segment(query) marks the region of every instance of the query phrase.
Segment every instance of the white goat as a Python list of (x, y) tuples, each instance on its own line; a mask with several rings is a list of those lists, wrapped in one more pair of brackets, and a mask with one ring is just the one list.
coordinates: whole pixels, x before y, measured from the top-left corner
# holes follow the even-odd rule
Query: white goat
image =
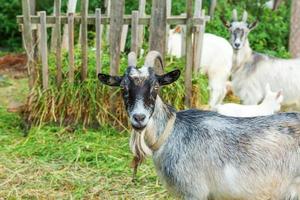
[[(209, 33), (205, 33), (203, 39), (203, 45), (201, 61), (201, 73), (207, 74), (209, 79), (210, 99), (209, 105), (212, 107), (222, 102), (226, 94), (226, 82), (228, 79), (231, 71), (232, 65), (233, 50), (229, 42), (225, 39), (221, 37)], [(175, 29), (170, 30), (169, 34), (168, 45), (168, 54), (172, 55), (178, 58), (182, 56), (181, 48), (182, 44), (182, 31), (180, 31), (180, 27), (176, 27)]]
[(271, 115), (275, 113), (276, 112), (280, 111), (281, 106), (281, 102), (283, 101), (282, 91), (276, 92), (272, 92), (268, 83), (266, 86), (264, 100), (258, 105), (243, 105), (231, 103), (216, 106), (215, 109), (218, 113), (223, 115), (237, 117), (249, 117), (262, 116)]
[(244, 13), (242, 22), (237, 20), (237, 13), (234, 9), (233, 16), (233, 21), (229, 24), (224, 21), (225, 24), (231, 32), (231, 44), (234, 49), (232, 76), (232, 86), (234, 94), (238, 96), (242, 100), (243, 104), (251, 105), (256, 104), (262, 100), (264, 96), (264, 88), (267, 83), (269, 83), (273, 91), (278, 91), (282, 89), (284, 98), (282, 105), (286, 108), (300, 110), (300, 59), (281, 59), (258, 53), (252, 51), (247, 37), (250, 31), (255, 28), (257, 21), (251, 24), (247, 24), (247, 12)]

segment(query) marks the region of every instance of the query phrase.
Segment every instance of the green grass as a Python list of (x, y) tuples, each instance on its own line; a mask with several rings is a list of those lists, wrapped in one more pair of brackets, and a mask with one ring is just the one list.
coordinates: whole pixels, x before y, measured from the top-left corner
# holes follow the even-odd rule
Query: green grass
[(17, 114), (7, 113), (5, 109), (0, 107), (0, 197), (7, 199), (168, 199), (170, 198), (159, 182), (152, 163), (150, 159), (139, 168), (138, 173), (138, 179), (136, 183), (132, 183), (131, 179), (132, 173), (130, 166), (132, 156), (128, 145), (129, 137), (129, 133), (125, 131), (119, 132), (110, 127), (102, 127), (97, 130), (83, 130), (83, 128), (48, 126), (33, 127), (27, 137), (23, 137), (23, 132), (21, 128), (21, 120)]

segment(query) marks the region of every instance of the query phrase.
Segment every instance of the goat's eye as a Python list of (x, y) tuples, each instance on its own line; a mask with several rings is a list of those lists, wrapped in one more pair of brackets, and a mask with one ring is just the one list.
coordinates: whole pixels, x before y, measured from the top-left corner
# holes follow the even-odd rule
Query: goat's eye
[(158, 84), (154, 86), (154, 90), (158, 90), (159, 89), (159, 85)]

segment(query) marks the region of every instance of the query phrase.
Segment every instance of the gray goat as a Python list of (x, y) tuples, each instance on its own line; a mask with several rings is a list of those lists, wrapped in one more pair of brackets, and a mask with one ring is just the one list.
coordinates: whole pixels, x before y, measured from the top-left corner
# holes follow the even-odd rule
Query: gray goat
[(146, 57), (144, 66), (138, 70), (134, 53), (129, 55), (129, 66), (123, 76), (112, 76), (104, 74), (98, 74), (99, 81), (107, 85), (121, 87), (125, 104), (133, 130), (132, 137), (130, 143), (133, 153), (141, 159), (146, 156), (151, 154), (158, 174), (170, 193), (185, 199), (230, 199), (259, 200), (299, 200), (300, 190), (300, 113), (283, 113), (264, 117), (244, 118), (238, 118), (222, 116), (215, 112), (192, 109), (176, 112), (174, 108), (164, 103), (158, 95), (159, 87), (176, 81), (180, 75), (180, 71), (176, 70), (162, 75), (156, 75), (153, 69), (154, 61), (157, 57), (161, 61), (161, 56), (158, 52), (152, 51)]
[(256, 26), (258, 21), (248, 24), (247, 21), (247, 13), (245, 10), (241, 21), (239, 21), (237, 15), (237, 11), (233, 10), (233, 18), (231, 23), (227, 22), (223, 19), (223, 22), (230, 32), (231, 34), (230, 42), (234, 50), (232, 72), (232, 86), (234, 94), (238, 96), (242, 100), (243, 104), (254, 105), (252, 104), (257, 104), (262, 100), (265, 95), (265, 86), (269, 83), (272, 91), (282, 91), (284, 98), (282, 104), (287, 110), (296, 110), (300, 111), (300, 59), (282, 59), (273, 57), (255, 52), (251, 48), (248, 39), (248, 35)]

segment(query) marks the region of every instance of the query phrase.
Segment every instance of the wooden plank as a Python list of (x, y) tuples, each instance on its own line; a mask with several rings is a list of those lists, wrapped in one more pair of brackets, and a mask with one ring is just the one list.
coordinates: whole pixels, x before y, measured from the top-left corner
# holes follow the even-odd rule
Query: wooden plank
[[(185, 16), (171, 16), (171, 17), (167, 19), (167, 23), (171, 25), (185, 25), (187, 20)], [(206, 18), (193, 18), (191, 22), (195, 25), (200, 25), (204, 23), (205, 21), (209, 21), (210, 17), (206, 16), (204, 17)], [(144, 16), (146, 17), (139, 18), (139, 25), (150, 25), (150, 21), (151, 17), (149, 16)], [(124, 15), (123, 18), (123, 24), (131, 24), (132, 15)], [(110, 22), (110, 17), (104, 16), (102, 14), (101, 20), (101, 24), (109, 24)], [(53, 16), (47, 16), (47, 24), (51, 25), (55, 24), (55, 17)], [(90, 15), (89, 17), (88, 15), (88, 24), (91, 25), (95, 25), (95, 17), (94, 15)], [(37, 16), (31, 16), (31, 23), (34, 24), (39, 24), (39, 17)], [(76, 24), (80, 24), (81, 22), (81, 16), (75, 16), (74, 23)], [(23, 17), (24, 16), (21, 15), (17, 16), (17, 21), (19, 24), (23, 24)], [(63, 24), (67, 24), (67, 17), (65, 16), (61, 16), (61, 23)]]
[(101, 16), (101, 9), (97, 8), (96, 11), (95, 15), (96, 17), (96, 78), (101, 71), (102, 71), (101, 54), (102, 35)]
[[(50, 50), (51, 52), (55, 52), (56, 50), (56, 43), (57, 37), (56, 32), (57, 34), (56, 27), (57, 26), (53, 26), (51, 31), (51, 35)], [(57, 8), (56, 3), (57, 5), (57, 1), (54, 1), (54, 3), (53, 16), (57, 17), (56, 16)], [(60, 8), (59, 9), (60, 11)]]
[(24, 30), (23, 35), (24, 35), (24, 39), (25, 49), (28, 59), (27, 64), (28, 68), (29, 84), (29, 88), (32, 89), (35, 83), (36, 79), (35, 69), (33, 57), (34, 52), (33, 51), (33, 41), (31, 27), (30, 9), (30, 5), (29, 0), (22, 0), (22, 8), (24, 27), (23, 25)]
[(210, 7), (210, 9), (209, 14), (212, 19), (214, 16), (214, 12), (217, 5), (217, 0), (211, 0)]
[(123, 25), (122, 29), (121, 40), (120, 48), (121, 52), (124, 52), (125, 48), (126, 42), (128, 31), (128, 25)]
[(43, 88), (44, 90), (48, 89), (48, 75), (49, 77), (48, 70), (48, 53), (47, 40), (47, 36), (46, 19), (46, 13), (45, 11), (41, 11), (40, 14), (40, 18), (41, 22), (40, 29), (41, 36), (40, 40), (41, 50), (42, 70), (42, 80)]
[(110, 41), (110, 74), (113, 75), (117, 75), (119, 74), (120, 54), (120, 48), (121, 34), (123, 22), (124, 4), (124, 0), (120, 0), (118, 1), (111, 1), (111, 8), (110, 15), (111, 13), (110, 24)]
[(137, 56), (138, 54), (138, 44), (139, 40), (138, 36), (139, 32), (138, 27), (139, 29), (138, 24), (139, 12), (137, 11), (132, 11), (132, 16), (131, 33), (131, 51), (135, 52)]
[[(158, 0), (152, 0), (152, 8), (150, 24), (150, 40), (149, 38), (150, 46), (150, 50), (155, 50), (160, 52), (163, 57), (164, 58), (166, 47), (166, 27), (167, 23), (166, 16), (166, 1)], [(163, 72), (161, 68), (158, 64), (156, 64), (154, 70), (155, 68), (156, 73), (160, 74), (164, 73)]]
[(74, 81), (74, 62), (75, 64), (74, 57), (74, 13), (68, 13), (68, 41), (69, 57), (68, 55), (69, 61), (69, 81), (72, 85)]
[[(145, 12), (146, 0), (139, 0), (139, 18), (141, 18), (145, 17)], [(143, 43), (144, 39), (144, 27), (143, 25), (139, 25), (139, 49), (142, 48)]]
[[(201, 52), (202, 46), (203, 32), (200, 32), (200, 28), (202, 29), (204, 28), (199, 25), (198, 25), (194, 27), (194, 64), (193, 63), (194, 68), (194, 72), (198, 73), (200, 68), (201, 60)], [(196, 18), (200, 18), (202, 16), (201, 12), (202, 6), (202, 0), (196, 0), (195, 3), (194, 17)]]
[[(34, 65), (36, 66), (39, 60), (38, 61), (39, 57), (38, 46), (39, 41), (37, 35), (37, 31), (38, 33), (37, 29), (33, 29), (32, 27), (31, 31), (32, 30), (33, 49), (34, 53), (33, 52)], [(30, 14), (32, 15), (36, 15), (36, 0), (30, 0)]]
[[(68, 50), (68, 34), (69, 36), (68, 31), (68, 16), (61, 16), (61, 23), (64, 24), (64, 27), (62, 41), (62, 49)], [(67, 13), (75, 13), (76, 11), (77, 0), (68, 0)], [(82, 17), (78, 16), (78, 20), (79, 19)], [(51, 22), (47, 21), (47, 25), (48, 24)], [(77, 24), (81, 23), (82, 22), (78, 22)]]
[(186, 0), (186, 10), (187, 16), (186, 35), (186, 59), (185, 78), (185, 100), (184, 102), (186, 107), (190, 107), (191, 106), (192, 90), (192, 79), (193, 59), (193, 53), (192, 34), (193, 25), (191, 20), (193, 13), (193, 0)]
[[(105, 15), (108, 17), (110, 17), (111, 9), (111, 0), (105, 0)], [(106, 28), (105, 26), (106, 32), (106, 41), (109, 41), (109, 35), (110, 27), (111, 26), (107, 25), (109, 23), (106, 23)]]
[[(171, 15), (172, 4), (172, 0), (167, 0), (167, 6), (166, 10), (167, 8), (166, 14), (167, 12), (167, 17), (168, 19)], [(166, 29), (166, 47), (168, 47), (168, 40), (169, 36), (170, 26), (171, 25), (167, 24)]]
[(83, 81), (87, 78), (88, 66), (88, 44), (87, 35), (88, 29), (87, 25), (88, 25), (87, 21), (88, 11), (88, 0), (82, 0), (81, 7), (81, 22), (82, 27), (81, 32), (81, 47), (82, 63), (81, 76), (81, 80)]
[(55, 28), (55, 33), (56, 37), (55, 46), (56, 52), (55, 50), (56, 58), (57, 75), (56, 79), (58, 88), (59, 86), (60, 88), (62, 81), (62, 65), (61, 48), (61, 39), (62, 41), (61, 32), (61, 22), (60, 18), (61, 14), (61, 0), (55, 0), (56, 11), (55, 12), (56, 21)]
[[(185, 52), (186, 54), (186, 25), (181, 25), (180, 27), (182, 32), (181, 37), (182, 35), (182, 40), (181, 51), (181, 55), (182, 57), (186, 55)], [(182, 14), (181, 15), (181, 16), (186, 17), (186, 14), (184, 13)]]

